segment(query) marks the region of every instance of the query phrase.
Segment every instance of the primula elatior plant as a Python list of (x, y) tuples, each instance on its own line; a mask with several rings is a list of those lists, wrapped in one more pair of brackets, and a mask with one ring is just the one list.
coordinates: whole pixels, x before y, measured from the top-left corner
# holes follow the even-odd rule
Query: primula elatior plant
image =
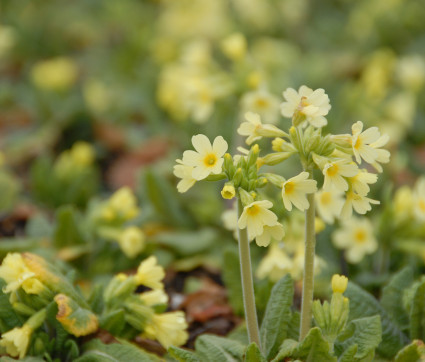
[[(371, 210), (371, 205), (381, 203), (368, 197), (370, 185), (377, 181), (377, 174), (368, 171), (373, 167), (378, 173), (383, 171), (381, 164), (389, 163), (390, 152), (382, 148), (389, 140), (388, 135), (382, 135), (377, 127), (365, 128), (361, 121), (354, 123), (350, 134), (327, 135), (322, 128), (328, 124), (326, 117), (331, 107), (328, 96), (323, 89), (314, 90), (302, 85), (298, 91), (290, 88), (283, 92), (284, 101), (281, 105), (282, 115), (291, 119), (293, 124), (285, 131), (272, 124), (263, 123), (259, 114), (248, 112), (238, 130), (239, 134), (246, 137), (246, 142), (250, 149), (239, 148), (239, 154), (233, 156), (227, 153), (228, 144), (220, 135), (211, 142), (205, 135), (199, 134), (192, 137), (193, 150), (187, 150), (174, 168), (174, 173), (180, 180), (177, 187), (180, 192), (185, 192), (197, 182), (203, 180), (211, 181), (226, 180), (221, 193), (224, 199), (237, 198), (239, 251), (243, 297), (249, 342), (254, 343), (264, 352), (264, 343), (261, 339), (257, 320), (249, 246), (249, 242), (255, 239), (257, 245), (267, 247), (272, 240), (283, 240), (285, 231), (272, 209), (274, 205), (261, 190), (269, 184), (280, 189), (282, 202), (286, 210), (291, 211), (294, 207), (305, 212), (305, 242), (303, 283), (299, 335), (300, 342), (305, 343), (312, 331), (311, 326), (312, 320), (314, 276), (316, 201), (318, 215), (325, 223), (333, 223), (335, 219), (341, 219), (349, 227), (354, 211), (362, 215)], [(348, 313), (348, 301), (341, 296), (347, 281), (342, 278), (333, 280), (334, 294), (330, 305), (326, 303), (322, 306), (316, 302), (314, 309), (316, 323), (329, 343), (332, 355), (334, 340), (344, 328)], [(348, 234), (352, 234), (358, 245), (364, 243), (364, 247), (348, 249), (347, 260), (359, 260), (364, 254), (376, 251), (376, 243), (370, 235), (370, 224), (363, 220), (363, 228), (341, 232), (334, 237), (340, 247), (350, 247)], [(260, 171), (263, 166), (276, 166), (297, 155), (303, 172), (288, 178), (276, 173)], [(260, 156), (260, 146), (256, 143), (264, 138), (272, 138), (273, 152)]]

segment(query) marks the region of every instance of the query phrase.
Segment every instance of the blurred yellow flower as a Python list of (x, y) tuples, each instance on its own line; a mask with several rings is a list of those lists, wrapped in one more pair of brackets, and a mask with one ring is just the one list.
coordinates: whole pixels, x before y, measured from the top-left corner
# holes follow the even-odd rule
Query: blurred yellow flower
[(32, 333), (33, 331), (31, 327), (25, 324), (21, 327), (17, 327), (5, 333), (3, 333), (0, 341), (0, 345), (6, 349), (6, 353), (14, 357), (18, 357), (18, 355), (20, 360), (26, 355)]
[(256, 238), (256, 242), (258, 246), (267, 247), (270, 243), (273, 240), (277, 241), (281, 241), (285, 234), (283, 227), (280, 223), (276, 223), (278, 224), (272, 226), (264, 225), (262, 234), (257, 236)]
[(346, 194), (346, 199), (343, 207), (341, 213), (341, 219), (349, 219), (352, 215), (353, 209), (358, 213), (362, 215), (371, 210), (371, 204), (380, 204), (380, 201), (371, 199), (364, 196), (358, 194), (353, 191), (348, 191)]
[(274, 124), (278, 122), (279, 116), (279, 108), (280, 102), (279, 98), (275, 96), (265, 89), (261, 87), (260, 89), (246, 93), (242, 96), (241, 101), (241, 113), (245, 114), (249, 112), (257, 113), (265, 123), (270, 123)]
[(421, 176), (417, 181), (415, 185), (413, 193), (414, 207), (414, 213), (416, 217), (419, 221), (425, 221), (425, 176)]
[(281, 243), (272, 243), (268, 249), (267, 253), (261, 261), (256, 272), (257, 277), (261, 279), (268, 278), (273, 282), (276, 282), (286, 274), (291, 272), (293, 268), (293, 263), (291, 259), (284, 250), (280, 247)]
[(309, 172), (302, 172), (296, 176), (289, 179), (282, 184), (282, 197), (285, 207), (288, 211), (292, 211), (292, 204), (296, 206), (299, 210), (304, 211), (309, 207), (309, 203), (307, 199), (306, 195), (317, 191), (317, 181), (309, 179)]
[(248, 136), (245, 142), (249, 145), (255, 141), (261, 139), (262, 136), (269, 137), (280, 137), (286, 134), (281, 130), (275, 126), (270, 124), (262, 124), (262, 122), (259, 114), (251, 112), (247, 112), (245, 115), (246, 122), (242, 122), (237, 131), (240, 135), (244, 136)]
[(78, 74), (78, 66), (72, 58), (64, 57), (60, 57), (38, 62), (33, 67), (31, 71), (32, 82), (38, 87), (42, 89), (60, 91), (69, 89), (76, 82)]
[(145, 243), (145, 236), (141, 229), (135, 226), (131, 226), (124, 229), (120, 235), (118, 241), (118, 243), (121, 249), (128, 258), (134, 258), (144, 249)]
[(135, 277), (137, 284), (143, 285), (149, 287), (153, 289), (163, 289), (164, 287), (162, 281), (165, 275), (165, 271), (161, 266), (157, 264), (157, 260), (155, 256), (151, 256), (144, 260), (140, 265), (137, 270)]
[(226, 56), (235, 61), (241, 60), (245, 57), (247, 49), (247, 42), (245, 36), (241, 33), (234, 33), (222, 40), (221, 44), (221, 49)]
[(113, 194), (106, 202), (103, 208), (102, 215), (106, 218), (114, 219), (115, 218), (121, 218), (125, 220), (130, 220), (136, 217), (140, 212), (140, 210), (137, 205), (137, 201), (135, 196), (132, 190), (128, 187), (122, 187)]
[(190, 189), (196, 182), (197, 181), (192, 175), (194, 168), (193, 166), (184, 165), (182, 160), (177, 159), (176, 161), (178, 164), (174, 166), (173, 172), (175, 176), (181, 179), (177, 184), (177, 188), (180, 193), (183, 193)]
[(93, 147), (89, 143), (81, 141), (75, 143), (72, 147), (70, 151), (70, 155), (75, 165), (80, 166), (88, 166), (94, 163), (95, 156)]
[(333, 187), (341, 191), (348, 191), (348, 184), (345, 178), (348, 177), (352, 177), (356, 176), (359, 171), (358, 166), (347, 159), (338, 159), (340, 160), (331, 161), (325, 164), (322, 171), (324, 176), (324, 180), (323, 189), (328, 190), (332, 189)]
[(336, 218), (339, 218), (343, 205), (344, 205), (343, 192), (336, 189), (328, 190), (323, 190), (323, 189), (315, 194), (316, 204), (318, 213), (323, 220), (327, 223), (332, 224)]
[(147, 291), (140, 294), (139, 297), (145, 305), (149, 306), (153, 306), (161, 304), (166, 304), (168, 301), (168, 296), (164, 291), (160, 289), (156, 289), (156, 290)]

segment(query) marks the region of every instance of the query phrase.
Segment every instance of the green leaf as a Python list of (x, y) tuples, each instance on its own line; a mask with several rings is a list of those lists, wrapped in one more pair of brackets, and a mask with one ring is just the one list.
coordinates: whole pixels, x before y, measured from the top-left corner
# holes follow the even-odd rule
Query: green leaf
[(56, 217), (56, 227), (54, 231), (53, 238), (53, 243), (56, 248), (60, 248), (78, 245), (85, 244), (85, 241), (79, 230), (77, 218), (76, 214), (76, 210), (71, 206), (66, 205), (62, 207), (57, 210)]
[(413, 295), (412, 304), (410, 312), (410, 335), (411, 339), (419, 339), (424, 340), (425, 336), (425, 280), (423, 280), (417, 287)]
[[(24, 362), (45, 362), (45, 359), (39, 357), (28, 356), (22, 359), (19, 359), (19, 361)], [(5, 356), (0, 358), (0, 362), (16, 362), (16, 359), (9, 357), (8, 357)]]
[(288, 326), (287, 335), (287, 337), (295, 340), (299, 340), (300, 319), (300, 313), (296, 311), (295, 310), (292, 314), (290, 322)]
[(177, 347), (173, 346), (171, 346), (168, 350), (170, 356), (180, 362), (201, 362), (201, 361), (194, 352)]
[(17, 179), (11, 174), (5, 171), (0, 169), (0, 213), (3, 213), (12, 209), (16, 203), (18, 199), (19, 193), (21, 186)]
[(83, 346), (84, 354), (73, 362), (120, 362), (124, 361), (153, 362), (158, 362), (162, 360), (158, 357), (142, 350), (133, 345), (113, 344), (103, 344), (100, 340), (94, 339)]
[(380, 305), (376, 299), (371, 295), (358, 286), (351, 282), (349, 282), (345, 295), (350, 299), (350, 309), (349, 320), (353, 320), (369, 316), (380, 315), (382, 328), (382, 341), (377, 350), (378, 353), (385, 357), (390, 358), (394, 357), (398, 350), (400, 350), (409, 340), (406, 336), (390, 318), (384, 309)]
[(394, 362), (407, 362), (420, 361), (421, 357), (425, 357), (425, 347), (422, 341), (416, 340), (410, 344), (406, 346), (398, 352), (394, 359)]
[(266, 309), (264, 318), (261, 325), (260, 334), (262, 348), (268, 360), (276, 354), (279, 346), (287, 336), (288, 325), (289, 325), (291, 318), (291, 308), (294, 292), (293, 282), (289, 274), (287, 274), (274, 285)]
[(356, 360), (355, 357), (355, 356), (357, 352), (358, 346), (357, 344), (350, 345), (341, 355), (338, 359), (338, 362), (352, 362)]
[[(355, 360), (361, 360), (370, 355), (374, 355), (375, 350), (382, 340), (381, 335), (381, 326), (380, 315), (362, 318), (351, 321), (346, 327), (344, 331), (338, 336), (337, 343), (335, 345), (335, 350), (341, 352), (356, 344), (357, 350), (355, 356)], [(338, 343), (340, 340), (343, 343)]]
[(195, 346), (197, 353), (199, 353), (202, 362), (234, 362), (241, 361), (243, 357), (245, 350), (245, 346), (240, 343), (233, 340), (228, 339), (221, 337), (210, 335), (202, 335), (196, 339)]
[(208, 250), (213, 246), (214, 242), (216, 242), (218, 238), (217, 232), (213, 229), (205, 228), (198, 231), (192, 232), (178, 232), (162, 233), (155, 236), (155, 238), (158, 242), (171, 248), (179, 255), (186, 256), (191, 255), (195, 255)]
[(116, 335), (120, 335), (123, 330), (126, 323), (125, 320), (125, 313), (124, 309), (117, 309), (103, 316), (101, 316), (100, 321), (100, 325), (102, 329), (104, 329), (108, 330), (111, 334)]
[(93, 290), (88, 299), (88, 302), (92, 311), (96, 314), (101, 314), (103, 310), (104, 306), (104, 299), (103, 295), (104, 289), (102, 285), (98, 283), (93, 289)]
[(403, 293), (404, 289), (408, 288), (413, 282), (413, 273), (411, 267), (406, 267), (394, 275), (391, 279), (387, 286), (384, 286), (382, 296), (380, 302), (382, 306), (386, 311), (392, 320), (396, 322), (399, 328), (403, 330), (408, 329), (409, 325), (409, 317), (404, 308), (402, 303), (400, 301), (400, 297)]
[(0, 322), (1, 320), (0, 328), (0, 332), (2, 333), (14, 328), (22, 323), (23, 319), (13, 310), (12, 306), (9, 301), (9, 295), (2, 292), (2, 288), (6, 286), (6, 282), (0, 278)]
[(228, 295), (229, 300), (235, 314), (242, 316), (244, 315), (244, 306), (243, 304), (242, 293), (241, 274), (240, 269), (239, 256), (237, 250), (233, 249), (225, 249), (223, 257), (223, 266), (222, 275), (224, 284), (225, 284)]
[(299, 343), (293, 340), (287, 339), (284, 341), (277, 355), (273, 360), (273, 362), (284, 361), (288, 357), (295, 359), (300, 359), (308, 361), (321, 362), (330, 362), (337, 361), (336, 357), (331, 354), (329, 343), (324, 338), (319, 328), (316, 327), (311, 329), (303, 341)]
[(256, 343), (252, 342), (247, 348), (245, 352), (245, 354), (244, 361), (249, 362), (267, 362), (266, 358), (263, 356), (259, 348)]

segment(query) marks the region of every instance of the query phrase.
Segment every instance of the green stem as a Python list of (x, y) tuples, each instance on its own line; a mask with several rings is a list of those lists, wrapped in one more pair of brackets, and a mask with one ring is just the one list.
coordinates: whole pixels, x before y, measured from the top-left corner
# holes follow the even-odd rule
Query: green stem
[(301, 308), (300, 341), (304, 339), (311, 327), (314, 283), (314, 273), (315, 241), (315, 193), (306, 195), (310, 205), (305, 214), (305, 250), (304, 267), (303, 284)]
[[(252, 271), (248, 236), (247, 232), (247, 228), (238, 230), (239, 240), (239, 253), (241, 273), (241, 277), (243, 296), (244, 308), (248, 334), (249, 343), (255, 342), (261, 349), (260, 342), (258, 323), (255, 302)], [(238, 201), (238, 215), (242, 215), (243, 207), (240, 198)]]

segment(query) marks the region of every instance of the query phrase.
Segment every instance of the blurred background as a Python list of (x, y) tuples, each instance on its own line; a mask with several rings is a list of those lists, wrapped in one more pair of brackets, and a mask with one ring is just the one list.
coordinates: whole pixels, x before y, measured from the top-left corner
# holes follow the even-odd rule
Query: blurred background
[[(155, 254), (164, 266), (170, 266), (169, 284), (179, 293), (195, 292), (206, 279), (220, 286), (238, 285), (233, 279), (236, 244), (231, 232), (232, 205), (221, 199), (218, 184), (199, 183), (184, 195), (177, 193), (173, 166), (183, 150), (191, 148), (191, 135), (202, 133), (212, 138), (222, 134), (234, 151), (242, 142), (236, 132), (245, 111), (258, 112), (264, 121), (287, 129), (291, 122), (280, 115), (282, 92), (289, 87), (324, 88), (332, 101), (326, 130), (332, 133), (349, 133), (352, 124), (360, 119), (367, 127), (377, 126), (390, 136), (391, 163), (385, 166), (378, 184), (372, 186), (372, 197), (382, 201), (369, 218), (380, 246), (377, 252), (358, 263), (349, 263), (331, 241), (336, 225), (327, 226), (318, 236), (319, 272), (326, 284), (333, 272), (349, 272), (357, 282), (372, 289), (386, 281), (390, 272), (409, 262), (422, 271), (425, 258), (425, 229), (422, 221), (409, 214), (409, 202), (415, 182), (425, 170), (425, 4), (416, 0), (327, 0), (319, 2), (308, 0), (262, 0), (42, 1), (32, 2), (1, 0), (0, 5), (0, 209), (0, 253), (3, 257), (9, 251), (32, 250), (76, 268), (81, 275), (97, 278), (104, 274), (132, 268), (145, 256)], [(286, 247), (267, 250), (253, 247), (255, 267), (267, 256), (270, 268), (258, 268), (259, 288), (267, 288), (288, 270), (299, 281), (302, 273), (303, 214), (286, 214), (282, 206), (275, 205), (276, 211), (284, 221), (287, 232)], [(108, 240), (113, 238), (103, 222), (101, 232), (94, 216), (110, 194), (127, 186), (137, 195), (141, 213), (132, 222), (144, 235), (136, 253)], [(240, 315), (243, 310), (236, 292), (230, 295), (233, 310)], [(281, 173), (293, 174), (299, 166), (295, 161), (286, 163)], [(129, 226), (125, 218), (111, 226), (122, 228)]]

